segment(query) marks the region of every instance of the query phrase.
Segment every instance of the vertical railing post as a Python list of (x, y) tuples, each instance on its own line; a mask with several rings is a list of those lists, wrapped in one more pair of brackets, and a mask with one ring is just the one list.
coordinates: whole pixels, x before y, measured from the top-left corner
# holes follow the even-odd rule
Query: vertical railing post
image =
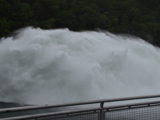
[(99, 115), (98, 120), (105, 120), (105, 114), (103, 110), (104, 102), (101, 102), (100, 105), (100, 111)]

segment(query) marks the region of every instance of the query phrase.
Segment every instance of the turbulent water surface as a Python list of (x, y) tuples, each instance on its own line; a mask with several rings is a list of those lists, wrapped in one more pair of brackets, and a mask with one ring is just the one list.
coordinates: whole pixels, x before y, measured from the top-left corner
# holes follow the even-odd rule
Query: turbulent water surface
[(1, 38), (0, 47), (0, 101), (6, 101), (23, 103), (28, 104), (51, 104), (72, 102), (106, 98), (130, 96), (136, 95), (153, 94), (160, 93), (160, 49), (156, 48), (149, 44), (138, 38), (128, 37), (113, 34), (105, 32), (73, 32), (66, 29), (46, 30), (31, 28), (27, 28), (23, 30), (21, 30), (15, 37)]

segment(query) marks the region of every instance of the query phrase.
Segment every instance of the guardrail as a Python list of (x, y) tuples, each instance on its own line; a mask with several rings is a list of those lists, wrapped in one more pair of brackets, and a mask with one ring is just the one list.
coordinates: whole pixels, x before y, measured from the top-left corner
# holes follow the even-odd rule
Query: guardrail
[[(140, 114), (142, 109), (146, 108), (144, 107), (149, 107), (153, 109), (153, 108), (157, 110), (156, 113), (160, 114), (160, 108), (154, 107), (156, 106), (160, 106), (160, 99), (160, 95), (151, 95), (149, 96), (141, 96), (131, 97), (121, 98), (101, 100), (91, 101), (86, 102), (72, 103), (57, 105), (52, 105), (32, 106), (28, 106), (22, 107), (10, 108), (0, 109), (0, 114), (12, 114), (12, 116), (6, 117), (1, 118), (0, 120), (28, 120), (32, 119), (33, 120), (37, 119), (46, 120), (55, 120), (53, 119), (60, 120), (66, 120), (71, 119), (71, 120), (83, 118), (83, 120), (87, 119), (88, 120), (93, 120), (91, 119), (100, 120), (112, 120), (111, 117), (108, 117), (110, 111), (112, 113), (116, 111), (125, 111), (133, 109), (135, 109), (139, 111), (134, 113), (141, 115)], [(130, 103), (121, 105), (122, 104), (119, 105), (103, 106), (107, 103), (111, 103), (120, 102), (124, 101), (125, 102), (137, 100), (148, 100), (151, 99), (151, 101), (147, 102)], [(72, 107), (84, 105), (92, 105), (95, 104), (99, 104), (99, 107), (91, 108), (83, 108), (76, 110), (63, 110), (64, 107)], [(43, 113), (43, 110), (48, 109), (52, 109), (55, 108), (62, 108), (60, 111), (52, 112), (51, 111)], [(24, 112), (24, 114), (22, 114), (14, 116), (13, 113), (18, 113), (20, 112)], [(120, 117), (125, 116), (123, 112), (117, 115), (121, 116)], [(42, 112), (40, 113), (36, 113), (37, 110), (42, 110)], [(27, 111), (35, 111), (31, 114), (30, 112), (28, 115)], [(160, 119), (160, 116), (157, 115), (158, 118), (156, 120)], [(132, 111), (128, 113), (131, 115), (132, 113)], [(119, 118), (115, 119), (113, 120), (119, 120)], [(112, 115), (112, 119), (114, 116), (115, 115)], [(156, 98), (156, 100), (152, 100)], [(148, 111), (151, 112), (153, 111)], [(127, 120), (129, 119), (124, 119)]]

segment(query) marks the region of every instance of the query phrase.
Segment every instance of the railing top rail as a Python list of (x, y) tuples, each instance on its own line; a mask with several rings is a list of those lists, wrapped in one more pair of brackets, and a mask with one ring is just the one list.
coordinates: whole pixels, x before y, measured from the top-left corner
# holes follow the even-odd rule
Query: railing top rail
[(150, 102), (144, 102), (135, 104), (131, 103), (133, 104), (117, 105), (113, 106), (105, 107), (101, 109), (102, 108), (83, 109), (79, 110), (75, 110), (65, 111), (57, 112), (43, 113), (31, 115), (17, 116), (17, 117), (1, 118), (0, 120), (19, 120), (34, 119), (48, 117), (52, 116), (65, 115), (71, 115), (75, 113), (80, 113), (78, 114), (83, 113), (81, 114), (85, 113), (83, 114), (87, 113), (88, 114), (87, 112), (92, 113), (96, 113), (101, 110), (104, 109), (102, 110), (112, 111), (119, 110), (132, 109), (136, 108), (147, 107), (151, 106), (160, 105), (160, 101), (154, 101)]
[(143, 96), (127, 97), (123, 98), (107, 99), (100, 100), (90, 101), (84, 102), (70, 103), (66, 104), (54, 105), (50, 105), (34, 106), (28, 106), (22, 107), (8, 108), (0, 109), (0, 113), (9, 112), (23, 111), (30, 110), (42, 109), (55, 108), (60, 107), (75, 106), (81, 105), (92, 104), (105, 103), (114, 102), (125, 101), (136, 100), (145, 99), (160, 98), (160, 95), (145, 95), (147, 96)]
[(160, 106), (160, 101), (153, 101), (149, 102), (145, 102), (137, 103), (133, 103), (121, 105), (114, 105), (102, 108), (105, 109), (108, 111), (113, 111), (117, 109), (120, 110), (122, 107), (122, 110), (126, 109), (130, 108), (128, 109), (137, 108), (141, 108), (151, 106)]

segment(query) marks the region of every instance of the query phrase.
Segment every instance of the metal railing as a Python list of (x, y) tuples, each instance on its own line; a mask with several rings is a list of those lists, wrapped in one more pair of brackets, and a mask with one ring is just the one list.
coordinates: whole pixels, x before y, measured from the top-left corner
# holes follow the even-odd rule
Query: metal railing
[[(154, 111), (154, 113), (160, 114), (160, 108), (157, 108), (157, 106), (160, 106), (160, 95), (151, 95), (149, 96), (144, 96), (128, 97), (124, 98), (108, 99), (92, 101), (75, 103), (71, 103), (58, 105), (51, 105), (33, 106), (29, 106), (12, 108), (8, 108), (0, 109), (0, 115), (4, 114), (4, 116), (0, 118), (0, 120), (40, 120), (71, 120), (69, 119), (74, 120), (74, 119), (79, 120), (83, 119), (84, 120), (93, 120), (93, 119), (97, 120), (119, 120), (122, 116), (126, 118), (125, 114), (123, 113), (128, 113), (128, 115), (133, 116), (132, 111), (128, 111), (128, 110), (136, 109), (136, 113), (135, 110), (134, 110), (134, 114), (139, 115), (143, 114), (143, 111), (148, 114)], [(83, 108), (79, 108), (76, 106), (83, 106), (91, 105), (94, 105), (90, 108), (86, 108), (82, 107)], [(113, 103), (122, 102), (124, 101), (124, 104), (120, 103), (117, 105), (110, 105), (109, 107), (109, 103)], [(67, 110), (68, 107), (76, 107), (76, 109), (72, 110)], [(98, 104), (100, 106), (96, 107), (95, 108), (94, 104)], [(144, 100), (146, 101), (135, 102), (138, 100)], [(160, 119), (160, 115), (159, 117), (158, 114), (156, 120)], [(49, 110), (47, 109), (51, 109), (50, 111), (44, 112), (44, 110)], [(133, 101), (133, 103), (129, 103), (129, 101)], [(36, 113), (38, 112), (36, 111), (41, 110), (41, 112)], [(56, 109), (61, 108), (60, 111)], [(126, 111), (124, 112), (118, 112), (120, 111)], [(145, 115), (143, 115), (143, 118), (145, 118)], [(115, 119), (114, 116), (118, 117)], [(28, 111), (32, 111), (30, 112), (28, 114)], [(66, 107), (66, 109), (62, 108)], [(52, 111), (54, 108), (54, 112)], [(149, 111), (145, 111), (146, 110), (147, 110)], [(155, 114), (154, 117), (155, 119)]]

